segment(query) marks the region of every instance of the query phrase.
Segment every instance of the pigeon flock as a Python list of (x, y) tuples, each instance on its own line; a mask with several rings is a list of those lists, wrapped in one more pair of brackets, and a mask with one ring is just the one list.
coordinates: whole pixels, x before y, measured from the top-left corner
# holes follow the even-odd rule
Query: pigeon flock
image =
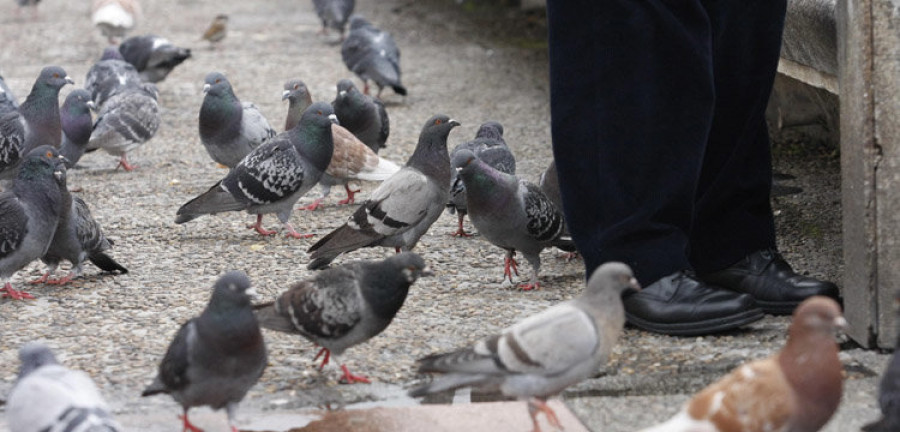
[[(418, 113), (415, 135), (409, 122), (391, 122), (390, 111), (414, 104), (416, 93), (428, 89), (401, 84), (401, 52), (391, 33), (356, 12), (354, 0), (313, 0), (309, 6), (321, 24), (319, 43), (337, 46), (345, 75), (333, 77), (335, 94), (313, 94), (305, 81), (285, 66), (281, 99), (287, 103), (283, 125), (264, 113), (262, 101), (248, 96), (240, 80), (229, 81), (226, 66), (197, 77), (191, 141), (176, 146), (197, 145), (220, 174), (199, 180), (189, 199), (176, 198), (160, 217), (179, 235), (172, 243), (197, 241), (198, 217), (212, 215), (233, 220), (236, 211), (253, 214), (252, 233), (217, 232), (222, 241), (288, 244), (294, 253), (273, 264), (272, 272), (288, 270), (296, 282), (263, 299), (257, 291), (266, 279), (251, 280), (242, 261), (222, 263), (229, 271), (219, 272), (204, 308), (178, 304), (191, 312), (175, 333), (156, 333), (169, 347), (157, 354), (158, 370), (147, 372), (143, 397), (165, 394), (181, 407), (181, 431), (202, 432), (188, 417), (191, 407), (224, 409), (231, 432), (238, 432), (238, 407), (268, 369), (286, 360), (271, 354), (273, 332), (295, 335), (292, 344), (316, 347), (318, 370), (337, 363), (342, 384), (371, 383), (369, 377), (351, 372), (341, 355), (386, 333), (408, 300), (418, 296), (418, 279), (445, 276), (430, 261), (435, 251), (419, 245), (425, 234), (457, 237), (454, 242), (483, 242), (504, 263), (502, 283), (512, 283), (511, 297), (522, 291), (553, 291), (553, 282), (540, 281), (541, 251), (553, 247), (575, 253), (564, 219), (554, 161), (540, 161), (546, 172), (523, 173), (515, 141), (506, 142), (504, 125), (491, 118), (472, 119), (479, 128), (471, 139), (454, 134), (462, 119), (439, 112)], [(154, 166), (130, 162), (127, 155), (153, 147), (170, 123), (167, 103), (185, 93), (165, 81), (180, 65), (199, 56), (228, 53), (228, 14), (219, 13), (193, 43), (209, 43), (210, 50), (191, 50), (156, 34), (128, 35), (146, 18), (138, 0), (94, 0), (89, 20), (109, 46), (96, 46), (96, 58), (82, 81), (55, 64), (42, 67), (28, 94), (0, 79), (0, 315), (10, 307), (54, 297), (53, 289), (29, 293), (15, 275), (38, 261), (47, 267), (33, 285), (70, 285), (88, 289), (96, 281), (144, 271), (138, 264), (115, 258), (118, 233), (94, 214), (106, 203), (92, 200), (71, 182), (94, 171), (97, 161), (113, 176), (137, 176), (154, 182)], [(409, 366), (421, 379), (406, 390), (413, 399), (466, 387), (523, 401), (534, 431), (563, 426), (546, 401), (606, 367), (626, 324), (621, 297), (640, 288), (628, 265), (610, 261), (590, 274), (580, 295), (508, 321), (502, 329), (462, 346), (437, 348)], [(838, 409), (844, 380), (833, 333), (845, 324), (838, 304), (826, 298), (811, 298), (796, 308), (783, 350), (769, 358), (746, 363), (697, 394), (670, 420), (645, 432), (819, 431)], [(32, 341), (18, 346), (19, 368), (9, 395), (0, 395), (11, 431), (125, 431), (89, 374), (60, 363), (50, 343)], [(871, 431), (898, 430), (900, 423), (899, 364), (896, 356), (883, 380), (878, 398), (884, 417), (866, 428)], [(301, 216), (312, 210), (339, 213), (341, 223), (323, 227)], [(457, 232), (435, 234), (433, 226), (445, 212), (456, 217)], [(518, 286), (517, 252), (531, 265), (531, 277)], [(347, 196), (335, 206), (323, 205), (333, 186), (343, 186)], [(286, 239), (262, 225), (266, 214), (276, 215)], [(360, 248), (384, 247), (381, 259), (360, 259)], [(118, 165), (105, 164), (96, 149), (117, 157)], [(101, 275), (85, 277), (85, 262), (93, 263)], [(16, 0), (23, 7), (31, 7), (37, 20), (36, 0)], [(411, 148), (403, 161), (396, 159), (398, 145)], [(398, 130), (415, 139), (415, 143), (398, 143)], [(229, 38), (248, 37), (235, 27)], [(474, 231), (465, 231), (466, 214)], [(313, 203), (297, 207), (304, 196)]]

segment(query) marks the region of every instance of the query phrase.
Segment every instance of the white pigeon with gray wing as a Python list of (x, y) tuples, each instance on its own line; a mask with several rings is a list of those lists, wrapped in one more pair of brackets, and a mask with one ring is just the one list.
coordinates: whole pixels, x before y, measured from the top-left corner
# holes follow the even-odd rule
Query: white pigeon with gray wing
[(164, 80), (173, 69), (191, 56), (191, 50), (174, 45), (168, 39), (152, 34), (138, 36), (134, 36), (127, 39), (119, 45), (119, 49), (124, 59), (135, 67), (143, 81), (154, 83)]
[(66, 164), (68, 168), (73, 167), (80, 159), (85, 151), (93, 129), (93, 120), (91, 112), (95, 105), (91, 98), (91, 93), (84, 89), (76, 89), (68, 94), (60, 110), (60, 120), (63, 133), (62, 140), (59, 150), (60, 154), (66, 158)]
[(0, 76), (0, 117), (1, 117), (8, 112), (17, 110), (19, 106), (18, 100), (6, 83), (2, 76)]
[(136, 168), (128, 162), (127, 155), (154, 137), (161, 123), (160, 111), (157, 99), (158, 91), (155, 85), (150, 83), (143, 83), (138, 86), (123, 89), (108, 99), (100, 109), (87, 148), (88, 150), (101, 149), (112, 155), (120, 157), (117, 167), (123, 167), (127, 172)]
[(273, 137), (276, 133), (259, 109), (251, 102), (243, 102), (236, 96), (228, 79), (221, 72), (211, 72), (205, 78), (203, 90), (205, 94), (199, 113), (199, 131), (201, 143), (214, 161), (230, 168), (234, 167), (251, 151), (267, 139)]
[(100, 30), (110, 44), (117, 44), (136, 24), (141, 17), (142, 11), (138, 0), (94, 0), (92, 5), (91, 18), (92, 24)]
[(357, 75), (364, 83), (364, 93), (369, 94), (369, 81), (373, 81), (378, 88), (377, 97), (380, 98), (383, 87), (390, 87), (399, 95), (406, 95), (408, 90), (401, 84), (400, 51), (390, 33), (377, 28), (360, 15), (353, 15), (350, 20), (350, 31), (343, 43), (341, 49), (342, 60), (350, 71)]
[(100, 59), (91, 66), (85, 77), (84, 88), (90, 92), (97, 109), (101, 109), (108, 99), (123, 89), (139, 86), (143, 81), (134, 66), (126, 61), (116, 47), (106, 47), (103, 52)]
[(69, 369), (59, 363), (50, 349), (41, 343), (31, 342), (22, 346), (18, 352), (21, 365), (18, 378), (8, 398), (6, 405), (8, 424), (11, 431), (20, 432), (54, 432), (71, 431), (114, 432), (123, 430), (111, 415), (109, 408), (92, 379), (85, 372)]
[(607, 363), (610, 352), (622, 333), (625, 317), (621, 296), (626, 289), (640, 289), (629, 267), (623, 263), (612, 262), (601, 265), (593, 272), (584, 291), (579, 297), (557, 305), (522, 320), (496, 334), (456, 351), (428, 356), (419, 360), (419, 373), (442, 373), (429, 383), (408, 392), (414, 397), (470, 386), (479, 391), (498, 391), (505, 396), (528, 400), (528, 406), (535, 431), (540, 430), (536, 417), (538, 412), (544, 412), (551, 424), (559, 428), (559, 423), (554, 413), (546, 404), (546, 399), (591, 376)]

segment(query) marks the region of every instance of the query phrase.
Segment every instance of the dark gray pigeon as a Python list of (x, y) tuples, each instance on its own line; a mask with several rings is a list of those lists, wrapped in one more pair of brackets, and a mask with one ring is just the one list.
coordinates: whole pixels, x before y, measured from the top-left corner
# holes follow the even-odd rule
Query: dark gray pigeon
[(364, 82), (364, 93), (369, 94), (368, 80), (373, 81), (378, 88), (377, 98), (380, 98), (382, 90), (386, 86), (391, 87), (397, 94), (406, 96), (407, 92), (406, 88), (401, 84), (400, 57), (400, 51), (390, 33), (377, 28), (359, 15), (353, 15), (350, 20), (350, 31), (341, 48), (342, 59), (346, 66)]
[(352, 14), (355, 6), (355, 0), (313, 0), (315, 10), (322, 23), (321, 34), (327, 34), (329, 28), (333, 29), (339, 32), (340, 36), (340, 41), (344, 40), (345, 27), (349, 18)]
[(206, 76), (203, 90), (205, 94), (199, 113), (199, 131), (201, 142), (213, 160), (222, 165), (232, 168), (266, 139), (274, 136), (276, 132), (256, 106), (249, 102), (241, 102), (234, 93), (231, 84), (223, 74), (218, 72), (211, 72)]
[(10, 431), (23, 432), (79, 431), (102, 432), (116, 432), (122, 430), (121, 426), (113, 419), (108, 406), (91, 378), (82, 371), (71, 370), (60, 364), (47, 346), (37, 342), (28, 342), (19, 349), (21, 365), (17, 381), (9, 396), (6, 409)]
[[(380, 261), (359, 261), (318, 272), (314, 278), (298, 282), (280, 295), (276, 301), (257, 306), (257, 317), (262, 327), (277, 331), (301, 335), (317, 345), (322, 347), (315, 359), (325, 354), (319, 370), (328, 363), (331, 356), (340, 356), (347, 348), (365, 342), (384, 331), (404, 303), (411, 285), (420, 277), (432, 274), (421, 257), (413, 252), (405, 252)], [(343, 380), (349, 383), (358, 382), (369, 382), (366, 377), (354, 375), (342, 363)]]
[(125, 61), (118, 49), (114, 47), (107, 47), (98, 61), (93, 64), (86, 74), (84, 88), (90, 92), (97, 109), (101, 109), (108, 99), (123, 89), (139, 86), (143, 81), (133, 65)]
[(64, 158), (52, 146), (39, 146), (26, 155), (10, 190), (0, 193), (0, 277), (5, 285), (0, 291), (4, 293), (2, 297), (10, 297), (14, 299), (34, 299), (30, 294), (14, 290), (9, 279), (18, 271), (45, 254), (49, 246), (59, 221), (61, 204), (61, 185), (65, 170)]
[[(864, 432), (893, 432), (900, 431), (900, 350), (896, 349), (900, 346), (900, 309), (896, 309), (895, 314), (895, 323), (897, 330), (895, 350), (881, 379), (879, 387), (878, 401), (882, 416), (880, 419), (862, 427)], [(900, 289), (895, 294), (895, 309), (900, 305)]]
[(289, 222), (294, 203), (317, 183), (330, 162), (333, 151), (331, 124), (336, 118), (330, 105), (320, 101), (307, 109), (297, 126), (270, 139), (252, 151), (220, 181), (206, 192), (184, 204), (177, 212), (176, 224), (184, 223), (206, 214), (244, 210), (257, 216), (256, 224), (248, 226), (262, 235), (271, 235), (276, 232), (264, 230), (261, 225), (263, 214), (275, 213), (287, 231), (287, 235), (297, 238), (310, 237), (297, 233)]
[(451, 172), (447, 147), (447, 139), (450, 131), (460, 123), (444, 115), (435, 115), (427, 121), (420, 134), (417, 146), (405, 166), (395, 174), (383, 182), (359, 208), (350, 217), (346, 223), (333, 231), (309, 248), (312, 260), (308, 269), (319, 269), (326, 266), (340, 254), (364, 247), (382, 246), (395, 248), (396, 252), (412, 250), (420, 238), (438, 218), (448, 198)]
[(410, 391), (412, 398), (464, 387), (472, 387), (481, 391), (498, 391), (505, 396), (528, 400), (528, 409), (536, 432), (540, 430), (536, 416), (543, 411), (551, 424), (561, 430), (559, 422), (551, 408), (546, 403), (547, 398), (560, 393), (566, 388), (591, 376), (607, 363), (609, 354), (623, 330), (625, 317), (621, 294), (628, 289), (640, 289), (628, 265), (612, 262), (599, 266), (591, 276), (583, 293), (579, 297), (552, 307), (518, 322), (496, 334), (456, 351), (428, 356), (419, 360), (419, 373), (444, 373), (433, 381)]
[(119, 162), (116, 168), (121, 167), (127, 171), (132, 171), (136, 167), (128, 163), (126, 154), (139, 147), (155, 136), (161, 121), (157, 98), (158, 94), (156, 86), (150, 83), (143, 83), (138, 86), (125, 88), (109, 98), (99, 111), (87, 148), (89, 150), (102, 149), (108, 153), (119, 157)]
[(66, 164), (69, 169), (78, 162), (85, 151), (92, 132), (93, 122), (91, 111), (95, 106), (90, 93), (84, 89), (76, 89), (68, 94), (60, 110), (60, 118), (63, 135), (61, 145), (59, 150), (60, 154), (66, 158)]
[(575, 248), (571, 238), (564, 237), (564, 216), (541, 191), (539, 187), (498, 170), (476, 157), (471, 151), (463, 149), (454, 156), (452, 163), (466, 187), (468, 213), (473, 224), (481, 235), (491, 243), (506, 250), (504, 274), (512, 283), (512, 272), (518, 273), (515, 252), (520, 251), (533, 267), (533, 275), (530, 283), (518, 285), (523, 290), (539, 289), (540, 253), (545, 247), (556, 246), (567, 250)]
[(217, 411), (225, 407), (232, 432), (238, 432), (235, 422), (236, 411), (241, 400), (262, 375), (267, 363), (266, 347), (257, 321), (253, 313), (251, 298), (256, 293), (244, 272), (232, 271), (225, 274), (216, 282), (208, 305), (199, 316), (191, 319), (181, 326), (160, 364), (158, 374), (152, 383), (142, 392), (142, 397), (163, 393), (168, 394), (183, 407), (183, 429), (200, 430), (189, 422), (188, 411), (191, 407), (208, 406)]
[(0, 179), (10, 179), (14, 177), (23, 156), (33, 149), (41, 145), (50, 145), (58, 148), (61, 142), (62, 132), (60, 122), (58, 97), (60, 89), (65, 85), (74, 83), (62, 68), (54, 65), (43, 68), (30, 93), (17, 111), (12, 111), (0, 117)]
[(19, 106), (17, 99), (8, 86), (2, 76), (0, 76), (0, 117), (1, 117), (8, 112), (17, 110)]
[(341, 125), (352, 133), (377, 154), (384, 147), (390, 132), (390, 124), (388, 115), (383, 104), (380, 100), (372, 98), (360, 92), (350, 80), (342, 79), (337, 84), (337, 98), (331, 103)]
[[(479, 128), (474, 139), (460, 144), (450, 154), (452, 159), (460, 151), (464, 149), (470, 150), (479, 158), (489, 165), (508, 174), (515, 174), (516, 166), (516, 160), (503, 138), (503, 128), (501, 123), (490, 121), (482, 124)], [(465, 186), (454, 170), (451, 182), (450, 197), (447, 207), (451, 214), (458, 213), (458, 230), (451, 235), (465, 237), (471, 236), (463, 230), (463, 221), (467, 211)]]
[(166, 39), (155, 35), (150, 34), (141, 36), (134, 36), (127, 39), (120, 44), (119, 49), (124, 59), (136, 68), (142, 80), (154, 83), (164, 80), (173, 69), (191, 56), (190, 49), (177, 47)]

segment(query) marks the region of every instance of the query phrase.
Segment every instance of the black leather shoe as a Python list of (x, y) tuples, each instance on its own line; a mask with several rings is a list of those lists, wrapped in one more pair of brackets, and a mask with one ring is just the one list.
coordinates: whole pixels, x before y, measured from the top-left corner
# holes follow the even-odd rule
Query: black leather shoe
[(833, 283), (797, 274), (776, 250), (762, 250), (754, 253), (728, 268), (703, 276), (701, 279), (708, 283), (751, 295), (766, 313), (781, 315), (789, 315), (806, 298), (817, 295), (827, 296), (839, 301), (839, 288)]
[(711, 334), (730, 330), (754, 322), (765, 316), (751, 296), (712, 286), (700, 281), (691, 272), (681, 271), (664, 277), (633, 294), (623, 298), (627, 322), (636, 327), (653, 332), (679, 336), (693, 336)]

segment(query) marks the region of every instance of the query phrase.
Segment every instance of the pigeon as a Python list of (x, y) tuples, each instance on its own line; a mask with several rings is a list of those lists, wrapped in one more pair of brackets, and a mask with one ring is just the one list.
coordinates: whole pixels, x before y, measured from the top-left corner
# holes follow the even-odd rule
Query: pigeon
[(9, 112), (18, 110), (19, 105), (17, 99), (8, 86), (2, 76), (0, 76), (0, 117)]
[[(460, 144), (450, 153), (451, 159), (462, 149), (467, 149), (471, 151), (480, 159), (496, 169), (508, 174), (515, 174), (516, 168), (516, 162), (503, 137), (503, 127), (499, 122), (490, 121), (482, 124), (479, 128), (474, 139)], [(446, 206), (451, 214), (458, 213), (458, 229), (452, 236), (467, 237), (472, 236), (463, 230), (463, 221), (467, 211), (465, 186), (454, 170), (451, 182), (450, 198)]]
[(239, 404), (249, 390), (261, 378), (267, 363), (267, 352), (258, 322), (254, 316), (250, 297), (256, 294), (244, 272), (232, 271), (226, 273), (215, 283), (209, 303), (200, 315), (189, 320), (180, 327), (160, 364), (158, 374), (154, 380), (142, 393), (144, 397), (162, 393), (168, 394), (183, 407), (183, 430), (201, 431), (188, 420), (188, 411), (191, 407), (208, 406), (217, 410), (225, 407), (232, 432), (238, 432), (234, 418)]
[(448, 197), (451, 177), (447, 141), (450, 131), (461, 124), (445, 115), (435, 115), (428, 120), (422, 130), (415, 150), (404, 167), (382, 183), (360, 207), (350, 217), (346, 223), (328, 234), (308, 249), (312, 260), (308, 266), (312, 270), (324, 268), (339, 255), (363, 247), (383, 246), (394, 247), (397, 252), (412, 250), (420, 238), (438, 218)]
[(360, 92), (350, 80), (344, 79), (337, 83), (337, 97), (332, 103), (340, 124), (352, 133), (377, 154), (384, 147), (390, 131), (389, 117), (382, 102)]
[(4, 293), (2, 297), (9, 297), (15, 300), (35, 298), (29, 294), (12, 289), (10, 279), (14, 273), (45, 254), (49, 246), (59, 221), (61, 204), (61, 187), (65, 166), (64, 160), (55, 148), (48, 146), (39, 146), (26, 155), (10, 190), (0, 192), (0, 277), (5, 285), (0, 291)]
[[(878, 400), (882, 415), (880, 419), (864, 426), (862, 430), (866, 432), (895, 432), (900, 430), (900, 351), (896, 347), (900, 347), (900, 330), (898, 330), (897, 335), (897, 342), (895, 343), (895, 350), (880, 382)], [(895, 306), (900, 306), (900, 291), (895, 291)], [(896, 324), (900, 329), (900, 319), (897, 319)], [(894, 316), (900, 316), (899, 313)], [(896, 312), (900, 312), (898, 308)]]
[[(273, 302), (256, 306), (257, 317), (262, 327), (277, 331), (301, 335), (322, 348), (315, 360), (324, 354), (320, 369), (324, 368), (331, 356), (339, 356), (349, 347), (363, 343), (384, 331), (404, 303), (410, 287), (419, 277), (433, 275), (420, 256), (411, 252), (405, 252), (380, 261), (359, 261), (321, 271), (313, 278), (296, 283)], [(346, 366), (342, 364), (343, 380), (349, 383), (370, 381), (365, 377), (352, 374)]]
[[(323, 194), (311, 204), (302, 208), (308, 210), (314, 210), (321, 206), (321, 202), (330, 192), (331, 187), (337, 185), (343, 185), (347, 193), (347, 198), (338, 204), (351, 204), (355, 202), (354, 195), (360, 190), (354, 190), (349, 187), (349, 180), (383, 181), (398, 171), (401, 167), (390, 161), (380, 157), (345, 128), (338, 124), (332, 124), (332, 131), (334, 146), (332, 158), (325, 172), (319, 182)], [(311, 96), (305, 84), (300, 79), (293, 79), (286, 82), (284, 86), (283, 99), (289, 100), (289, 106), (284, 128), (288, 130), (295, 126), (301, 114), (311, 102)]]
[(17, 16), (21, 16), (22, 9), (27, 8), (31, 8), (31, 14), (33, 19), (37, 18), (38, 14), (37, 7), (41, 0), (16, 0), (19, 7), (16, 12)]
[(521, 252), (533, 268), (533, 275), (529, 283), (518, 285), (523, 290), (540, 289), (538, 278), (541, 264), (540, 253), (545, 247), (556, 246), (566, 250), (574, 250), (575, 245), (571, 238), (564, 236), (564, 216), (541, 191), (537, 186), (494, 168), (475, 156), (470, 150), (463, 149), (454, 156), (452, 164), (465, 186), (467, 198), (467, 210), (473, 224), (481, 235), (491, 243), (506, 250), (504, 274), (512, 283), (512, 272), (518, 273), (515, 257), (516, 251)]
[(91, 98), (90, 92), (84, 89), (76, 89), (68, 94), (60, 110), (60, 118), (63, 135), (59, 153), (66, 158), (66, 168), (71, 168), (79, 161), (85, 150), (92, 132), (93, 122), (91, 111), (95, 106)]
[(0, 179), (10, 179), (14, 177), (23, 156), (36, 147), (43, 145), (60, 146), (62, 134), (60, 122), (58, 97), (60, 89), (65, 85), (75, 83), (61, 67), (49, 66), (43, 68), (30, 93), (17, 111), (10, 112), (0, 117)]
[(143, 83), (139, 86), (123, 89), (114, 95), (100, 108), (87, 148), (89, 150), (101, 148), (108, 153), (119, 157), (119, 162), (116, 169), (121, 167), (127, 171), (132, 171), (135, 167), (127, 162), (127, 153), (136, 149), (152, 138), (158, 130), (161, 120), (157, 99), (158, 91), (155, 85), (151, 83)]
[(361, 16), (355, 15), (350, 18), (350, 31), (341, 48), (342, 60), (349, 70), (358, 76), (364, 82), (364, 93), (369, 94), (368, 80), (372, 80), (378, 88), (377, 98), (380, 98), (382, 90), (386, 86), (391, 87), (395, 93), (403, 96), (407, 95), (407, 90), (401, 83), (400, 74), (400, 51), (390, 33), (378, 29)]
[(312, 104), (306, 111), (297, 126), (270, 139), (252, 151), (221, 180), (204, 193), (178, 208), (175, 224), (185, 223), (205, 214), (245, 210), (249, 213), (258, 215), (256, 223), (249, 226), (262, 235), (271, 235), (276, 232), (264, 230), (261, 225), (262, 215), (274, 212), (287, 230), (290, 237), (299, 238), (312, 236), (298, 234), (289, 222), (293, 204), (318, 182), (332, 157), (333, 149), (331, 122), (337, 120), (330, 105), (323, 102)]
[(135, 25), (142, 13), (138, 0), (94, 0), (92, 7), (91, 19), (94, 26), (100, 29), (103, 36), (105, 36), (110, 44), (118, 44)]
[(322, 23), (322, 27), (321, 34), (327, 34), (329, 27), (338, 31), (340, 35), (340, 41), (344, 40), (345, 27), (349, 18), (353, 12), (355, 5), (355, 0), (313, 0), (315, 10)]
[(612, 262), (601, 265), (593, 272), (583, 293), (575, 299), (556, 305), (516, 323), (496, 334), (456, 351), (428, 356), (418, 360), (419, 373), (444, 373), (429, 383), (413, 389), (409, 393), (413, 398), (463, 387), (472, 387), (481, 391), (498, 391), (505, 396), (528, 400), (528, 408), (535, 431), (540, 431), (536, 415), (543, 411), (551, 424), (562, 430), (554, 411), (545, 403), (548, 398), (591, 376), (606, 364), (612, 348), (623, 331), (625, 318), (621, 295), (626, 290), (640, 288), (629, 267), (623, 263)]
[(91, 93), (91, 98), (98, 109), (102, 108), (109, 98), (124, 89), (138, 86), (143, 82), (135, 67), (131, 64), (126, 62), (116, 47), (107, 47), (98, 61), (94, 63), (86, 74), (84, 88)]
[(699, 392), (671, 419), (659, 425), (645, 429), (641, 432), (679, 432), (698, 431), (721, 432), (740, 430), (749, 432), (776, 431), (815, 432), (827, 423), (839, 405), (842, 393), (842, 366), (838, 356), (838, 347), (834, 339), (836, 330), (847, 325), (835, 300), (822, 296), (815, 296), (807, 299), (796, 308), (788, 333), (787, 342), (780, 352), (770, 357), (742, 365), (724, 377)]
[(136, 68), (142, 80), (154, 83), (164, 80), (173, 69), (191, 56), (190, 49), (177, 47), (164, 38), (151, 34), (140, 36), (134, 36), (127, 39), (120, 44), (119, 49), (124, 59)]
[(19, 351), (21, 365), (17, 381), (9, 396), (6, 407), (9, 429), (16, 432), (65, 431), (116, 432), (123, 430), (111, 415), (109, 408), (92, 379), (85, 372), (69, 369), (59, 363), (51, 350), (46, 346), (37, 342), (30, 342), (23, 345)]
[[(105, 236), (99, 224), (92, 216), (88, 206), (80, 197), (74, 196), (70, 193), (66, 185), (66, 176), (63, 172), (60, 189), (61, 193), (59, 222), (49, 246), (47, 250), (41, 259), (48, 267), (47, 271), (32, 283), (45, 283), (63, 285), (68, 283), (82, 273), (85, 260), (89, 260), (102, 270), (106, 272), (113, 272), (128, 273), (127, 269), (121, 265), (106, 253), (113, 245), (112, 241)], [(50, 279), (51, 274), (57, 269), (61, 260), (66, 260), (72, 263), (72, 268), (65, 277), (57, 279)]]
[(233, 168), (252, 150), (260, 145), (264, 140), (273, 137), (276, 133), (259, 109), (251, 102), (241, 102), (234, 93), (232, 85), (222, 73), (212, 72), (206, 76), (203, 90), (205, 94), (199, 113), (199, 131), (201, 142), (213, 160), (222, 165)]
[(201, 37), (201, 40), (205, 40), (209, 41), (212, 47), (217, 47), (226, 36), (227, 34), (227, 26), (229, 18), (225, 13), (217, 15)]

